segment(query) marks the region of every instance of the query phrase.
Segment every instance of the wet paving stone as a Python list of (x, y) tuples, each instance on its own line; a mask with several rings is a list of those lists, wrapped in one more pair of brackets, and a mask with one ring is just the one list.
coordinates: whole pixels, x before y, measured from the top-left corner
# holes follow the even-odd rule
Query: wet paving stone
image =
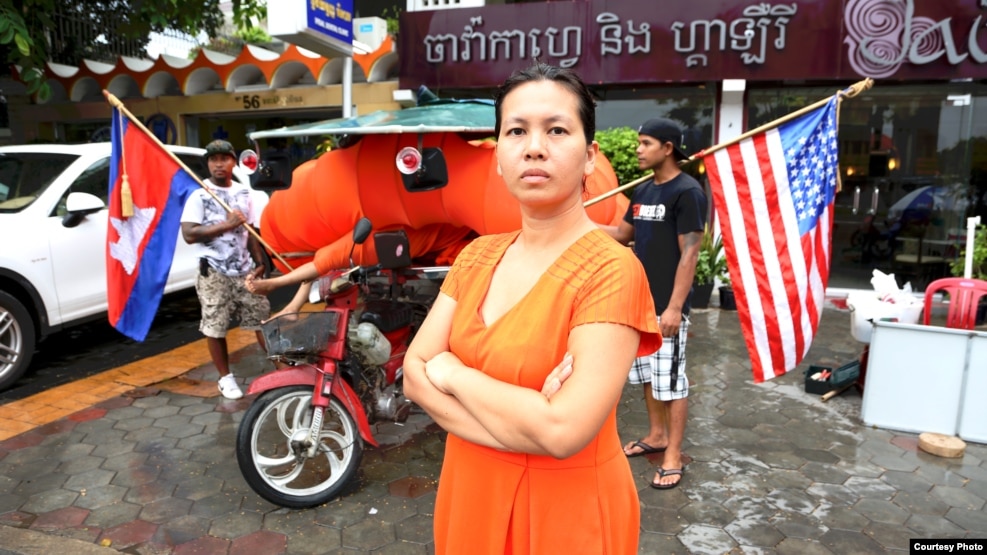
[(909, 551), (909, 537), (901, 533), (900, 526), (878, 522), (873, 522), (863, 529), (863, 533), (874, 540), (884, 548), (888, 550), (894, 550)]
[(643, 531), (674, 535), (679, 533), (692, 523), (679, 511), (674, 509), (656, 508), (651, 508), (641, 513), (641, 527)]
[(388, 488), (390, 494), (395, 497), (416, 498), (437, 490), (438, 483), (436, 479), (417, 476), (408, 476), (389, 483)]
[(173, 550), (174, 555), (211, 555), (215, 554), (220, 555), (226, 554), (230, 552), (231, 541), (209, 536), (205, 536), (177, 546)]
[(941, 486), (935, 486), (931, 493), (951, 507), (969, 510), (979, 510), (984, 508), (985, 500), (974, 493), (974, 492), (957, 487)]
[(811, 516), (815, 517), (822, 525), (829, 529), (835, 529), (859, 531), (864, 529), (870, 522), (866, 517), (855, 511), (850, 506), (836, 506), (825, 503), (821, 503), (819, 507), (814, 511)]
[(127, 488), (120, 486), (110, 484), (82, 491), (74, 503), (75, 506), (93, 510), (120, 502), (127, 493)]
[(230, 546), (231, 553), (262, 553), (274, 555), (285, 552), (288, 544), (288, 539), (282, 535), (276, 533), (262, 530), (237, 538)]
[(818, 519), (811, 515), (805, 515), (789, 513), (783, 513), (772, 517), (769, 521), (774, 528), (787, 538), (817, 539), (828, 530)]
[(172, 546), (182, 544), (209, 534), (209, 522), (193, 516), (183, 516), (175, 519), (161, 525), (153, 539), (158, 543)]
[(101, 535), (100, 540), (107, 546), (111, 546), (115, 549), (120, 550), (126, 549), (135, 545), (145, 543), (152, 539), (157, 532), (158, 528), (157, 524), (144, 521), (136, 520), (107, 529), (105, 529)]
[(188, 515), (193, 502), (189, 500), (170, 497), (160, 499), (144, 505), (140, 515), (142, 519), (155, 523), (163, 523)]
[(833, 552), (839, 554), (844, 553), (848, 554), (851, 553), (856, 554), (885, 553), (883, 546), (867, 535), (861, 532), (848, 530), (836, 529), (831, 529), (820, 538), (820, 542)]
[(776, 546), (776, 552), (780, 555), (834, 555), (834, 553), (817, 541), (813, 541), (788, 537)]
[(676, 536), (690, 552), (701, 553), (725, 553), (737, 546), (737, 543), (725, 530), (705, 525), (695, 524), (688, 527)]
[(858, 512), (872, 521), (880, 523), (901, 525), (909, 518), (909, 513), (902, 509), (897, 505), (889, 501), (871, 498), (865, 498), (857, 502), (854, 506), (854, 510)]
[(317, 526), (309, 526), (303, 534), (295, 535), (289, 535), (287, 538), (287, 552), (294, 555), (317, 555), (325, 553), (329, 553), (335, 550), (340, 549), (342, 545), (341, 530)]
[(374, 550), (394, 541), (396, 537), (393, 524), (372, 518), (368, 518), (346, 527), (342, 531), (342, 546), (353, 549)]
[(135, 468), (141, 466), (147, 459), (147, 454), (143, 453), (126, 453), (113, 457), (108, 457), (101, 466), (108, 470), (122, 470)]
[(66, 481), (63, 487), (71, 490), (80, 491), (97, 488), (96, 487), (108, 485), (114, 477), (115, 473), (111, 471), (96, 468), (75, 474), (69, 477)]
[(926, 494), (916, 493), (908, 491), (898, 491), (893, 498), (893, 502), (910, 514), (918, 514), (942, 516), (949, 510), (949, 506), (939, 498)]
[(971, 534), (967, 537), (983, 538), (987, 538), (987, 513), (982, 510), (970, 510), (953, 508), (948, 511), (945, 516), (950, 521), (956, 524)]
[[(987, 446), (969, 443), (965, 457), (949, 461), (918, 451), (916, 435), (864, 426), (860, 419), (861, 395), (853, 389), (824, 403), (803, 391), (801, 368), (762, 384), (752, 384), (749, 362), (736, 318), (713, 309), (693, 312), (690, 342), (690, 412), (684, 447), (687, 469), (681, 486), (664, 492), (648, 487), (663, 456), (629, 459), (643, 509), (639, 553), (857, 554), (904, 551), (908, 537), (987, 534)], [(382, 447), (367, 447), (358, 476), (338, 498), (313, 509), (290, 510), (268, 503), (250, 489), (237, 468), (233, 442), (249, 398), (236, 402), (186, 395), (151, 387), (147, 396), (126, 397), (0, 443), (0, 525), (37, 528), (90, 541), (130, 530), (125, 553), (144, 555), (200, 553), (373, 554), (432, 554), (432, 520), (446, 434), (418, 411), (403, 425), (381, 423), (373, 427)], [(846, 313), (827, 309), (815, 342), (804, 364), (849, 360), (859, 355), (860, 345), (850, 338)], [(647, 434), (647, 415), (639, 386), (627, 386), (618, 407), (618, 431), (623, 441)], [(247, 382), (268, 369), (258, 348), (236, 353), (237, 375)], [(188, 374), (196, 379), (215, 380), (218, 373), (207, 365)]]
[(106, 506), (93, 509), (90, 513), (85, 522), (86, 525), (94, 526), (104, 528), (114, 527), (136, 519), (141, 510), (141, 506), (136, 504), (125, 502), (118, 502)]
[(56, 468), (56, 472), (69, 475), (79, 474), (97, 469), (105, 462), (105, 458), (99, 457), (79, 456), (77, 458), (63, 462)]
[(31, 528), (41, 530), (55, 530), (82, 526), (89, 514), (89, 511), (78, 507), (67, 507), (39, 515), (31, 524)]
[(920, 535), (916, 537), (958, 537), (966, 533), (964, 529), (944, 517), (925, 515), (912, 515), (905, 523), (908, 529)]
[(210, 523), (208, 533), (214, 536), (231, 539), (246, 535), (255, 530), (261, 529), (264, 521), (264, 514), (250, 511), (237, 511), (201, 519)]
[(789, 488), (787, 489), (776, 489), (769, 493), (766, 498), (771, 505), (787, 514), (795, 513), (800, 514), (807, 515), (812, 513), (818, 505), (818, 500), (809, 495), (803, 490)]
[(928, 481), (912, 472), (888, 471), (880, 478), (897, 490), (902, 490), (917, 493), (927, 493), (932, 489), (933, 485)]

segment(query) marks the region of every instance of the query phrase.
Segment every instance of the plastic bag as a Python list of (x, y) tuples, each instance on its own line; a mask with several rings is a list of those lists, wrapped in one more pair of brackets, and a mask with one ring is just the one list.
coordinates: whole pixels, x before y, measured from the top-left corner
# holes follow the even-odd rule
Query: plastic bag
[(869, 343), (874, 321), (881, 320), (890, 320), (908, 324), (917, 324), (922, 313), (923, 301), (915, 297), (909, 282), (900, 290), (893, 274), (885, 274), (875, 268), (871, 282), (875, 291), (852, 291), (847, 297), (847, 304), (851, 312), (851, 334), (857, 340), (864, 343)]
[(907, 282), (903, 287), (899, 289), (894, 274), (886, 274), (875, 268), (872, 275), (871, 283), (877, 295), (881, 300), (894, 303), (909, 304), (919, 301), (914, 297), (912, 290), (911, 283)]

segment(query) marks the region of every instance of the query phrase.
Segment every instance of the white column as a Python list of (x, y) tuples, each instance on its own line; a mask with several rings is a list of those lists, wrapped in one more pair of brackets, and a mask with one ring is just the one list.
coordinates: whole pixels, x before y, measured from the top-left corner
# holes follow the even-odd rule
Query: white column
[(343, 67), (342, 86), (342, 115), (345, 119), (352, 116), (352, 92), (353, 70), (352, 66), (353, 60), (351, 56), (347, 56), (344, 61)]
[(742, 79), (724, 79), (721, 85), (721, 99), (719, 109), (718, 127), (716, 131), (716, 140), (717, 144), (736, 138), (744, 132), (744, 95), (746, 87), (746, 81)]
[[(735, 138), (744, 132), (744, 94), (746, 87), (746, 81), (742, 79), (724, 79), (721, 84), (720, 104), (717, 111), (718, 115), (717, 129), (715, 131), (715, 143), (719, 144)], [(717, 218), (713, 231), (718, 236), (720, 232), (720, 223)]]

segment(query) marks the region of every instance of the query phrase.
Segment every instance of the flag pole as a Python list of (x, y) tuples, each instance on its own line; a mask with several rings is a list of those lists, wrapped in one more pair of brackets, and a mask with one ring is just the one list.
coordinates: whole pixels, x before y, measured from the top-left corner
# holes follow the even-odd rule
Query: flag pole
[[(732, 139), (703, 150), (679, 162), (680, 165), (685, 165), (697, 159), (742, 141), (757, 134), (771, 129), (803, 115), (824, 105), (830, 101), (832, 97), (828, 97), (817, 102), (788, 114)], [(584, 202), (584, 207), (587, 207), (648, 180), (653, 176), (649, 174)], [(873, 79), (866, 78), (837, 93), (841, 98), (851, 98), (873, 87)]]
[[(750, 137), (779, 126), (784, 123), (790, 121), (827, 104), (833, 98), (831, 96), (788, 114), (734, 138), (701, 151), (691, 156), (681, 163), (687, 163), (697, 158), (704, 157), (712, 153), (740, 142)], [(851, 98), (873, 87), (873, 79), (867, 78), (852, 85), (848, 88), (835, 93), (842, 98)]]
[(605, 199), (615, 195), (618, 193), (636, 186), (652, 178), (652, 174), (650, 173), (616, 188), (584, 202), (583, 206), (586, 207), (590, 206)]
[[(173, 153), (131, 113), (118, 98), (107, 90), (102, 91), (110, 105), (119, 110), (139, 129), (150, 138), (175, 162), (182, 168), (223, 208), (229, 213), (234, 210), (214, 193), (186, 164)], [(295, 269), (283, 257), (269, 246), (251, 225), (244, 221), (243, 226), (262, 246), (290, 270)], [(128, 177), (124, 173), (124, 184)]]

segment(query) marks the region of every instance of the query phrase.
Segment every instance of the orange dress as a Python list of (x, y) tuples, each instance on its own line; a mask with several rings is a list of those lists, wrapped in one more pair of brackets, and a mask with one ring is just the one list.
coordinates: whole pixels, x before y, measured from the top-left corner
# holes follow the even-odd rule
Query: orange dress
[[(480, 446), (449, 433), (440, 479), (434, 517), (436, 554), (555, 554), (560, 553), (637, 554), (639, 531), (639, 502), (633, 477), (616, 430), (616, 403), (596, 437), (576, 455), (561, 460), (548, 456), (504, 452)], [(441, 290), (457, 301), (449, 347), (464, 363), (502, 381), (540, 390), (546, 377), (566, 353), (569, 331), (580, 324), (602, 322), (625, 324), (642, 331), (638, 356), (656, 351), (661, 342), (647, 279), (635, 255), (603, 232), (595, 229), (578, 240), (564, 252), (519, 303), (488, 327), (479, 314), (496, 265), (520, 232), (479, 237), (461, 252), (445, 280)]]

